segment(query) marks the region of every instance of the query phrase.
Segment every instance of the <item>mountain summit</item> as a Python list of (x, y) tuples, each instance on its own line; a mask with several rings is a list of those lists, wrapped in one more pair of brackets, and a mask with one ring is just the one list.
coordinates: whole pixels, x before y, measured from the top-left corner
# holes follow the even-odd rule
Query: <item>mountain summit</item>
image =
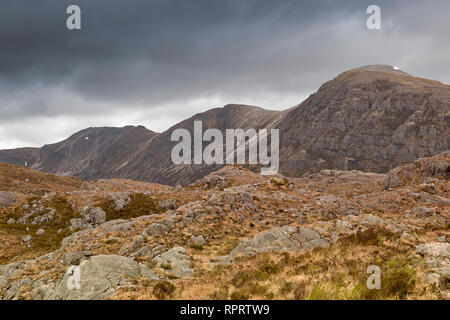
[(192, 132), (194, 121), (200, 120), (204, 123), (203, 129), (214, 128), (221, 130), (228, 128), (280, 128), (280, 171), (284, 174), (299, 176), (324, 169), (336, 169), (386, 172), (395, 167), (423, 157), (429, 157), (450, 149), (450, 86), (436, 81), (418, 78), (389, 65), (369, 65), (347, 71), (322, 85), (319, 90), (299, 105), (284, 111), (269, 111), (254, 106), (238, 105), (229, 105), (197, 114), (162, 133), (155, 133), (143, 127), (107, 128), (90, 128), (79, 132), (64, 141), (39, 148), (25, 148), (0, 151), (0, 161), (20, 165), (26, 164), (31, 168), (61, 175), (71, 175), (86, 179), (110, 178), (117, 177), (171, 184), (188, 184), (218, 169), (221, 166), (193, 165), (176, 166), (171, 161), (170, 152), (175, 143), (170, 141), (171, 132), (177, 128), (186, 128)]
[(379, 64), (376, 64), (372, 65), (368, 65), (353, 69), (353, 70), (368, 71), (372, 71), (389, 73), (393, 74), (411, 76), (411, 75), (402, 71), (398, 68), (392, 65)]

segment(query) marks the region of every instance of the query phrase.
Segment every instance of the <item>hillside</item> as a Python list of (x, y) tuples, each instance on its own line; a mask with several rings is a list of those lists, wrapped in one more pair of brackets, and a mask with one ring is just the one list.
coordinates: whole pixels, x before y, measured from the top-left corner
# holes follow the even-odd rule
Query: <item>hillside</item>
[(31, 193), (36, 192), (69, 191), (79, 188), (83, 181), (73, 177), (61, 177), (33, 170), (20, 166), (12, 165), (0, 162), (0, 191), (16, 192), (23, 193), (29, 192)]

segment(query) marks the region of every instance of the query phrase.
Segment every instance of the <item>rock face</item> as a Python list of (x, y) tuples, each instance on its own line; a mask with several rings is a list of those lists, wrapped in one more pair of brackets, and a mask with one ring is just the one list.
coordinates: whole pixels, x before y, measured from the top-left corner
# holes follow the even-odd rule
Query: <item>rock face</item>
[(450, 149), (450, 86), (434, 81), (417, 78), (388, 66), (368, 66), (348, 71), (328, 82), (301, 104), (288, 112), (279, 125), (281, 142), (280, 161), (282, 172), (290, 176), (320, 169), (333, 168), (345, 170), (357, 170), (375, 172), (386, 172), (395, 167), (413, 161), (418, 158), (432, 156)]
[[(114, 177), (156, 182), (174, 185), (191, 183), (220, 168), (220, 165), (203, 166), (195, 165), (175, 166), (171, 160), (171, 151), (176, 142), (171, 142), (171, 133), (179, 127), (193, 132), (193, 121), (203, 121), (203, 129), (216, 128), (223, 131), (228, 128), (278, 128), (280, 132), (280, 172), (289, 176), (300, 176), (308, 172), (317, 172), (323, 169), (356, 170), (385, 173), (393, 168), (413, 161), (419, 158), (433, 156), (450, 149), (450, 86), (435, 81), (417, 78), (385, 64), (358, 68), (345, 72), (328, 82), (301, 104), (285, 111), (269, 111), (254, 106), (230, 105), (198, 114), (159, 134), (140, 127), (110, 128), (90, 128), (79, 132), (64, 141), (37, 149), (27, 148), (0, 151), (0, 161), (22, 165), (26, 162), (31, 168), (61, 175), (72, 175), (85, 179), (108, 178)], [(211, 178), (205, 184), (211, 187), (218, 186), (224, 187), (221, 178)], [(126, 203), (119, 199), (116, 204), (119, 208)]]

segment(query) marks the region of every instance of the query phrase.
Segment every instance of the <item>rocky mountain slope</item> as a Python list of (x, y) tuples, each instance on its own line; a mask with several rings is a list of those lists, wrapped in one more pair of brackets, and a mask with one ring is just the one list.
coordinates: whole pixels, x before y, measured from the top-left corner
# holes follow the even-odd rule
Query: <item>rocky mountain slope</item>
[(297, 175), (319, 168), (334, 168), (348, 170), (353, 169), (374, 172), (386, 172), (396, 166), (411, 162), (418, 158), (431, 156), (450, 149), (450, 86), (434, 81), (414, 77), (390, 66), (380, 66), (363, 67), (345, 72), (322, 86), (318, 91), (297, 107), (289, 111), (278, 125), (281, 130), (280, 136), (282, 140), (280, 153), (282, 169), (286, 174)]
[(76, 133), (67, 139), (58, 143), (43, 146), (42, 148), (24, 148), (2, 151), (0, 153), (0, 161), (24, 166), (25, 164), (31, 168), (64, 176), (76, 176), (82, 179), (92, 179), (104, 177), (116, 171), (122, 166), (128, 162), (158, 134), (149, 130), (142, 126), (135, 127), (131, 126), (121, 128), (114, 128), (110, 127), (96, 128), (89, 128)]
[(269, 111), (257, 107), (240, 105), (229, 105), (198, 114), (159, 134), (140, 127), (110, 128), (92, 128), (84, 130), (59, 143), (45, 146), (39, 149), (27, 148), (0, 151), (0, 161), (22, 165), (26, 162), (31, 168), (61, 175), (71, 175), (84, 179), (111, 178), (125, 178), (169, 184), (188, 184), (220, 168), (216, 166), (189, 165), (175, 166), (171, 160), (170, 153), (175, 143), (170, 141), (171, 133), (177, 128), (184, 128), (192, 131), (194, 121), (203, 120), (203, 129), (216, 128), (223, 131), (228, 128), (280, 128), (280, 172), (292, 176), (300, 176), (325, 169), (356, 170), (384, 173), (395, 167), (422, 157), (429, 157), (450, 149), (450, 86), (434, 81), (414, 77), (391, 66), (383, 65), (373, 65), (347, 71), (325, 84), (314, 94), (298, 106), (284, 111)]
[[(449, 186), (450, 152), (430, 157), (391, 170), (387, 175), (356, 171), (324, 170), (302, 178), (261, 176), (239, 166), (227, 166), (185, 187), (178, 187), (119, 179), (84, 182), (74, 178), (57, 177), (10, 165), (0, 165), (14, 176), (1, 186), (0, 190), (14, 196), (6, 199), (0, 212), (0, 299), (450, 299), (450, 190)], [(382, 271), (381, 290), (369, 290), (366, 286), (367, 275), (366, 270), (369, 265), (378, 265)], [(79, 283), (74, 277), (80, 274)]]

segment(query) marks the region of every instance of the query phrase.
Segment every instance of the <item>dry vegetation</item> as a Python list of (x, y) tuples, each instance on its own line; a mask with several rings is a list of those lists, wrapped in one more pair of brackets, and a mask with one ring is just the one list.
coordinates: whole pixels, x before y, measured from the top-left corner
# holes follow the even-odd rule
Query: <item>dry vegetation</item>
[[(119, 288), (110, 299), (314, 299), (449, 299), (449, 285), (446, 279), (437, 286), (426, 281), (430, 268), (424, 257), (417, 254), (416, 245), (433, 242), (440, 238), (449, 239), (449, 204), (443, 200), (450, 197), (449, 181), (443, 177), (424, 183), (416, 177), (399, 188), (384, 190), (384, 175), (355, 172), (327, 171), (306, 178), (262, 177), (240, 167), (227, 167), (195, 184), (183, 188), (116, 179), (82, 183), (76, 179), (51, 176), (7, 165), (13, 177), (2, 190), (8, 191), (15, 190), (17, 197), (15, 204), (0, 211), (0, 264), (37, 257), (58, 249), (63, 239), (76, 231), (69, 228), (71, 219), (80, 218), (80, 208), (86, 206), (102, 208), (106, 214), (106, 221), (121, 219), (133, 221), (133, 227), (124, 230), (106, 231), (95, 228), (58, 252), (58, 258), (69, 252), (88, 250), (91, 255), (108, 254), (116, 255), (153, 224), (161, 222), (192, 203), (196, 203), (207, 213), (187, 225), (177, 222), (167, 234), (146, 236), (143, 246), (159, 245), (161, 253), (177, 246), (185, 248), (192, 262), (193, 276), (179, 278), (169, 274), (175, 267), (169, 263), (157, 264), (151, 257), (143, 255), (133, 259), (145, 265), (162, 279), (155, 281), (142, 276), (136, 279), (133, 285)], [(328, 247), (286, 252), (268, 252), (251, 255), (238, 254), (230, 263), (222, 263), (223, 256), (229, 255), (244, 238), (250, 239), (263, 232), (287, 225), (310, 228), (329, 241)], [(13, 281), (28, 277), (35, 279), (44, 269), (51, 280), (58, 281), (67, 268), (58, 262), (34, 262), (8, 280)], [(54, 209), (56, 213), (53, 220), (37, 225), (6, 222), (11, 218), (17, 220), (28, 212), (24, 204), (40, 203), (46, 210)], [(246, 207), (239, 203), (220, 202), (218, 214), (208, 211), (208, 204), (215, 196), (221, 199), (230, 194), (248, 193), (255, 208)], [(381, 290), (369, 290), (366, 285), (368, 276), (366, 272), (368, 265), (377, 265), (382, 269)], [(118, 193), (126, 193), (129, 199), (123, 208), (116, 210), (115, 197)], [(14, 188), (21, 185), (17, 180), (26, 180), (36, 186), (33, 193)], [(164, 210), (159, 204), (166, 201), (176, 202), (178, 209)], [(191, 237), (201, 235), (207, 240), (201, 244), (193, 243)], [(21, 238), (25, 235), (33, 235), (33, 240), (26, 247)], [(27, 300), (31, 297), (25, 288), (19, 297)], [(371, 217), (381, 222), (368, 224), (364, 217)], [(45, 229), (45, 234), (36, 235), (36, 230)]]
[[(194, 279), (174, 280), (163, 287), (170, 286), (170, 293), (157, 288), (150, 282), (142, 282), (139, 290), (121, 290), (113, 297), (119, 299), (231, 299), (235, 300), (264, 299), (322, 300), (329, 299), (371, 299), (440, 299), (444, 298), (434, 288), (423, 281), (423, 276), (426, 270), (423, 259), (416, 256), (414, 243), (403, 239), (384, 230), (369, 230), (347, 238), (340, 243), (330, 247), (302, 253), (268, 253), (240, 259), (234, 264), (227, 266), (217, 266), (211, 269), (203, 263), (205, 259), (204, 252), (192, 252), (199, 272)], [(383, 270), (381, 280), (381, 290), (368, 290), (366, 284), (367, 276), (366, 271), (368, 266), (376, 264)]]

